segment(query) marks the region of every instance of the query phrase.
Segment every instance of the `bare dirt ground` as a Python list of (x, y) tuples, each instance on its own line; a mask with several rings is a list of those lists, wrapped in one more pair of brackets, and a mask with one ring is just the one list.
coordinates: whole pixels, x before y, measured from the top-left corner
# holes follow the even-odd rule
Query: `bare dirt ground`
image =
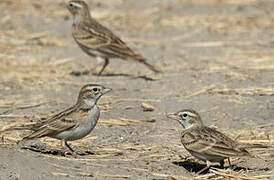
[[(80, 87), (87, 83), (97, 83), (113, 88), (112, 92), (103, 97), (99, 103), (102, 112), (99, 124), (87, 138), (69, 143), (80, 153), (79, 158), (65, 157), (60, 154), (61, 147), (58, 140), (47, 138), (30, 142), (26, 145), (16, 144), (28, 131), (0, 133), (0, 179), (150, 179), (274, 179), (274, 148), (250, 151), (262, 158), (232, 158), (233, 169), (229, 169), (227, 161), (223, 170), (214, 170), (202, 175), (196, 175), (197, 171), (204, 167), (204, 163), (195, 159), (182, 147), (179, 137), (180, 125), (165, 117), (165, 112), (174, 112), (184, 108), (193, 108), (200, 113), (206, 125), (215, 126), (232, 138), (236, 138), (241, 142), (274, 145), (274, 26), (274, 2), (270, 0), (141, 0), (88, 0), (93, 16), (116, 33), (134, 49), (144, 55), (152, 63), (163, 70), (163, 74), (155, 75), (141, 64), (117, 59), (112, 59), (105, 73), (114, 75), (100, 77), (83, 73), (91, 68), (97, 61), (82, 52), (71, 37), (72, 18), (63, 4), (68, 1), (43, 0), (39, 1), (27, 0), (0, 0), (0, 127), (29, 122), (65, 109), (75, 103)], [(141, 106), (142, 102), (154, 106), (154, 111), (144, 112)]]

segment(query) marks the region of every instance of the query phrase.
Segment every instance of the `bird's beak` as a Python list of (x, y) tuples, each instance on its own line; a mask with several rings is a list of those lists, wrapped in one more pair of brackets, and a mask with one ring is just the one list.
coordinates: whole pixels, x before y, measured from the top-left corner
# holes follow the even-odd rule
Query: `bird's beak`
[(167, 116), (167, 117), (174, 120), (179, 120), (178, 116), (174, 113), (170, 113), (165, 115)]
[(102, 93), (105, 94), (111, 91), (113, 89), (109, 88), (104, 88)]

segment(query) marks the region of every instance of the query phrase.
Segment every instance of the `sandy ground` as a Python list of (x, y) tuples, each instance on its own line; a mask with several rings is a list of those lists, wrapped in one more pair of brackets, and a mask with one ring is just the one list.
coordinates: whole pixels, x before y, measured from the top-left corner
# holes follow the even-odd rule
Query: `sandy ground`
[[(242, 142), (274, 145), (274, 125), (273, 121), (274, 107), (274, 38), (274, 2), (270, 0), (172, 0), (137, 0), (88, 0), (92, 15), (102, 23), (111, 29), (133, 48), (162, 70), (163, 74), (153, 74), (141, 64), (117, 59), (112, 59), (105, 73), (113, 75), (96, 76), (84, 73), (96, 64), (96, 60), (88, 56), (81, 51), (71, 37), (72, 18), (64, 6), (65, 1), (43, 0), (39, 1), (25, 0), (0, 0), (0, 127), (29, 122), (51, 115), (68, 107), (75, 103), (79, 90), (85, 83), (97, 83), (114, 89), (100, 100), (101, 116), (99, 123), (92, 133), (84, 139), (69, 143), (80, 155), (77, 159), (60, 155), (60, 141), (49, 138), (33, 141), (26, 144), (17, 143), (28, 131), (0, 133), (0, 179), (156, 179), (224, 179), (274, 179), (274, 152), (273, 148), (250, 151), (262, 158), (232, 158), (233, 170), (228, 168), (228, 162), (223, 170), (213, 170), (201, 176), (194, 173), (204, 167), (204, 162), (195, 159), (181, 146), (179, 138), (180, 125), (166, 118), (164, 113), (177, 111), (184, 108), (193, 108), (199, 112), (206, 125), (217, 127), (226, 134)], [(154, 106), (154, 111), (145, 112), (141, 106), (142, 102)]]

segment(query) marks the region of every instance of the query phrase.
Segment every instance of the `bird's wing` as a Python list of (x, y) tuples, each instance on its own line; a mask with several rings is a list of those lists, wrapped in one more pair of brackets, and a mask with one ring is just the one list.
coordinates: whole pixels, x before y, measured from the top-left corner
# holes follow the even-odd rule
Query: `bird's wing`
[(72, 27), (74, 28), (73, 32), (73, 36), (76, 41), (76, 42), (80, 44), (86, 48), (96, 50), (110, 57), (120, 57), (125, 58), (142, 59), (144, 58), (140, 55), (135, 53), (127, 46), (125, 42), (124, 42), (118, 37), (108, 29), (95, 21), (92, 23), (81, 23)]
[(81, 118), (75, 108), (70, 108), (58, 114), (44, 121), (39, 124), (37, 124), (35, 129), (34, 132), (23, 138), (25, 139), (29, 139), (38, 138), (46, 136), (50, 136), (56, 134), (74, 127), (77, 127), (79, 123), (79, 119)]
[(248, 152), (243, 148), (239, 148), (236, 142), (231, 139), (223, 134), (214, 129), (206, 127), (205, 127), (193, 129), (195, 131), (187, 131), (183, 133), (182, 134), (182, 142), (187, 149), (196, 152), (203, 153), (210, 156), (232, 157), (235, 156), (247, 156)]
[(81, 24), (73, 25), (73, 36), (77, 43), (78, 43), (87, 48), (96, 49), (97, 49), (103, 46), (107, 46), (107, 45), (111, 44), (112, 39), (108, 36), (100, 31), (96, 30), (95, 29), (90, 27), (87, 24), (83, 23), (79, 23)]

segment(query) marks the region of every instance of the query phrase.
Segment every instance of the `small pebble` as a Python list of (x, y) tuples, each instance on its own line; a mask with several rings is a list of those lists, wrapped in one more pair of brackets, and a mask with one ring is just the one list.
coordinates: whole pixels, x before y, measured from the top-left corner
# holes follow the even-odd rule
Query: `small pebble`
[(142, 103), (141, 106), (143, 109), (143, 111), (153, 111), (156, 109), (151, 105), (146, 103)]

